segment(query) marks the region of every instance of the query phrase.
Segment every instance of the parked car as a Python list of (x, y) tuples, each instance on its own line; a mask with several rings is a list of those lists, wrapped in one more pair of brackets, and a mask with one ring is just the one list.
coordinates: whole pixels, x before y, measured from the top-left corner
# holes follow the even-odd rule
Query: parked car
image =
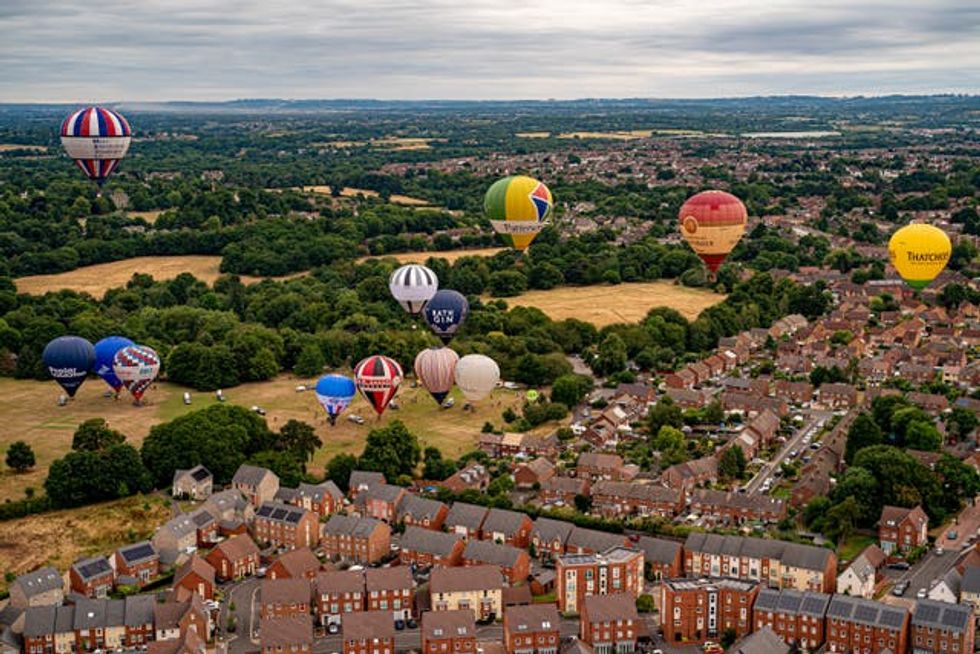
[(327, 632), (330, 634), (335, 634), (339, 633), (340, 629), (340, 625), (337, 623), (330, 623), (327, 627)]
[(925, 588), (921, 588), (916, 594), (916, 598), (918, 599), (922, 599), (927, 597), (927, 591)]
[(405, 621), (401, 619), (396, 619), (394, 623), (394, 626), (396, 630), (400, 631), (405, 629)]
[(948, 540), (954, 541), (958, 538), (958, 534), (956, 530), (952, 530), (946, 533), (946, 535)]
[(888, 564), (888, 568), (896, 570), (907, 570), (910, 568), (910, 564), (905, 561), (899, 561)]
[(351, 422), (360, 425), (364, 425), (364, 418), (360, 416), (355, 414), (351, 414), (346, 418)]
[(904, 581), (895, 585), (892, 590), (892, 594), (897, 597), (903, 596), (911, 583), (908, 581)]
[(418, 624), (416, 620), (412, 618), (408, 618), (406, 621), (406, 627), (409, 629), (414, 629), (418, 628)]

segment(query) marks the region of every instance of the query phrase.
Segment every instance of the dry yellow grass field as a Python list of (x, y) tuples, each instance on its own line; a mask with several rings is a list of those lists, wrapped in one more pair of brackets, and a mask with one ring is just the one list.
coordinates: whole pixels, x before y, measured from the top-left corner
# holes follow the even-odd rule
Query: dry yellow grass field
[(519, 138), (536, 139), (541, 139), (550, 137), (550, 132), (544, 131), (539, 131), (537, 132), (521, 132), (515, 133), (515, 136)]
[(573, 318), (593, 323), (598, 327), (616, 323), (638, 322), (653, 308), (663, 306), (675, 309), (691, 321), (704, 310), (724, 300), (725, 296), (707, 290), (690, 288), (663, 281), (628, 283), (611, 286), (565, 287), (544, 291), (529, 291), (517, 297), (505, 299), (510, 306), (526, 306), (539, 308), (553, 320)]
[(163, 212), (162, 210), (155, 210), (151, 211), (126, 211), (127, 216), (135, 218), (140, 218), (150, 224), (156, 223), (155, 222)]
[(571, 132), (559, 134), (557, 138), (564, 139), (602, 139), (625, 140), (630, 140), (642, 138), (649, 138), (652, 134), (652, 130), (631, 130), (629, 131), (619, 131), (599, 132), (591, 131)]
[[(422, 207), (431, 206), (429, 202), (425, 200), (402, 195), (395, 194), (390, 196), (389, 201), (393, 204), (408, 206), (415, 206)], [(341, 197), (348, 198), (362, 196), (368, 198), (378, 197), (379, 193), (373, 190), (348, 187), (344, 187), (341, 191)], [(317, 185), (313, 186), (307, 186), (300, 188), (303, 192), (319, 194), (320, 195), (331, 195), (332, 191), (330, 186), (326, 185)]]
[(490, 257), (504, 250), (504, 248), (483, 248), (481, 249), (456, 250), (436, 252), (434, 251), (420, 252), (411, 252), (387, 254), (380, 257), (370, 256), (361, 257), (357, 261), (362, 261), (374, 258), (393, 258), (404, 264), (407, 263), (423, 263), (431, 257), (446, 259), (450, 264), (463, 257), (469, 256)]
[(0, 152), (14, 151), (19, 150), (26, 150), (38, 152), (47, 152), (47, 146), (23, 144), (0, 144)]

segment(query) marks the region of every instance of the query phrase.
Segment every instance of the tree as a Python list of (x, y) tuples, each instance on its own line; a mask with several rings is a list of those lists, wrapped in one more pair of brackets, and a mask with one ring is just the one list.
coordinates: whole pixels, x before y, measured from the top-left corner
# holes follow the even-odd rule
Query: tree
[(816, 496), (804, 507), (803, 516), (804, 524), (807, 528), (821, 532), (822, 522), (827, 510), (832, 506), (831, 500), (825, 496)]
[(123, 434), (110, 428), (105, 420), (101, 418), (94, 418), (85, 421), (79, 425), (74, 434), (71, 449), (78, 451), (84, 450), (91, 451), (98, 451), (125, 442), (126, 438)]
[(576, 494), (573, 499), (575, 509), (581, 513), (586, 514), (591, 510), (592, 500), (590, 496), (581, 494)]
[(103, 450), (93, 451), (89, 450), (71, 451), (64, 457), (53, 462), (44, 486), (48, 496), (56, 506), (69, 507), (128, 496), (138, 492), (143, 493), (152, 490), (153, 482), (150, 474), (141, 461), (139, 451), (127, 444), (117, 444)]
[(655, 609), (655, 604), (652, 595), (643, 592), (636, 600), (636, 608), (638, 613), (652, 613)]
[(444, 459), (440, 450), (435, 447), (430, 446), (425, 448), (423, 458), (424, 465), (422, 474), (424, 479), (441, 481), (446, 479), (456, 472), (457, 467), (455, 462), (449, 459)]
[(939, 477), (942, 488), (944, 504), (948, 512), (954, 512), (960, 509), (963, 500), (975, 497), (980, 491), (980, 475), (975, 468), (965, 463), (961, 460), (948, 454), (943, 454), (935, 467), (935, 474)]
[(882, 396), (875, 398), (872, 402), (872, 414), (876, 423), (884, 434), (889, 434), (893, 432), (892, 417), (898, 410), (911, 406), (905, 397), (898, 395), (892, 395), (890, 396)]
[(304, 422), (293, 419), (289, 419), (281, 429), (276, 440), (276, 448), (290, 452), (298, 461), (303, 462), (309, 461), (318, 448), (323, 446), (322, 440), (316, 435), (314, 427)]
[(975, 413), (971, 410), (960, 407), (954, 407), (946, 420), (947, 432), (960, 441), (966, 440), (969, 435), (975, 430), (978, 425), (978, 420)]
[(491, 274), (489, 280), (489, 286), (490, 294), (495, 297), (510, 297), (519, 295), (525, 291), (527, 287), (527, 278), (521, 273), (515, 270), (501, 270)]
[(877, 511), (880, 515), (881, 505), (885, 504), (905, 507), (912, 507), (920, 503), (932, 522), (940, 522), (946, 515), (939, 479), (927, 468), (905, 452), (895, 447), (884, 445), (863, 448), (854, 458), (854, 466), (865, 468), (878, 483), (880, 491), (875, 498), (878, 502)]
[(358, 469), (358, 461), (356, 457), (348, 453), (342, 453), (334, 456), (328, 463), (326, 467), (326, 478), (334, 482), (342, 492), (347, 492), (351, 472)]
[[(879, 496), (880, 490), (878, 482), (867, 469), (855, 466), (851, 466), (843, 475), (834, 489), (832, 497), (834, 503), (839, 503), (848, 498), (854, 498), (858, 504), (859, 510), (857, 522), (860, 526), (870, 528), (877, 522), (880, 516), (882, 505)], [(830, 500), (824, 508), (824, 511), (829, 510)]]
[(680, 407), (674, 403), (672, 399), (668, 397), (663, 397), (655, 406), (648, 411), (647, 420), (647, 428), (650, 434), (657, 434), (661, 428), (665, 425), (680, 429), (683, 425), (683, 413)]
[(625, 369), (628, 359), (626, 347), (622, 339), (616, 333), (609, 333), (599, 344), (598, 351), (591, 365), (595, 373), (600, 376), (607, 376)]
[(315, 344), (309, 344), (300, 351), (293, 369), (294, 374), (301, 377), (313, 377), (318, 375), (322, 372), (326, 362), (321, 349)]
[(651, 440), (650, 444), (653, 449), (660, 452), (660, 460), (662, 465), (667, 466), (683, 462), (688, 460), (689, 456), (684, 435), (681, 431), (668, 425), (664, 425)]
[(703, 414), (703, 420), (705, 424), (713, 424), (717, 425), (724, 422), (725, 415), (721, 403), (717, 399), (713, 399), (704, 409)]
[(727, 627), (724, 631), (721, 638), (720, 643), (723, 648), (727, 650), (730, 647), (735, 643), (738, 637), (737, 630), (733, 627)]
[(891, 428), (897, 445), (901, 445), (906, 444), (909, 429), (912, 423), (919, 422), (931, 425), (932, 421), (931, 416), (918, 406), (907, 406), (909, 407), (899, 408), (891, 415)]
[(581, 402), (592, 389), (593, 384), (591, 379), (583, 375), (573, 374), (559, 376), (552, 385), (551, 396), (552, 401), (561, 403), (568, 407), (574, 407)]
[(504, 496), (514, 488), (514, 482), (510, 475), (505, 473), (498, 476), (491, 481), (487, 489), (487, 494), (491, 496)]
[(263, 450), (252, 455), (248, 460), (249, 464), (269, 469), (278, 476), (282, 486), (296, 488), (303, 479), (303, 470), (300, 462), (291, 451)]
[(880, 445), (885, 441), (877, 422), (867, 412), (861, 412), (854, 420), (848, 430), (844, 458), (848, 464), (852, 463), (857, 452), (865, 447)]
[(842, 502), (829, 509), (824, 520), (824, 535), (832, 541), (838, 544), (847, 539), (854, 529), (860, 510), (857, 502), (853, 497), (849, 497)]
[(739, 480), (743, 478), (747, 464), (742, 447), (734, 446), (724, 450), (719, 460), (718, 469), (721, 476), (726, 479), (731, 480)]
[(936, 427), (928, 422), (916, 420), (909, 423), (906, 429), (905, 440), (906, 447), (917, 450), (930, 451), (934, 452), (939, 451), (942, 445), (942, 436)]
[(401, 475), (412, 475), (421, 458), (421, 449), (417, 437), (409, 431), (401, 421), (396, 420), (384, 427), (372, 430), (368, 435), (364, 450), (359, 460), (362, 469), (383, 473), (387, 479), (395, 479)]
[(22, 440), (11, 443), (6, 454), (6, 465), (18, 473), (26, 472), (36, 464), (35, 453), (28, 443)]

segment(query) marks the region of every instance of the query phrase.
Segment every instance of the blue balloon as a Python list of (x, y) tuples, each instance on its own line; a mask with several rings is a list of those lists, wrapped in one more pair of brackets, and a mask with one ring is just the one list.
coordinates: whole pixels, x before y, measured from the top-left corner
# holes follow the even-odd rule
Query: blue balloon
[(316, 384), (315, 391), (318, 400), (327, 412), (330, 424), (335, 424), (336, 418), (351, 403), (357, 392), (356, 385), (353, 379), (339, 374), (329, 374), (320, 378)]
[(95, 357), (94, 372), (117, 393), (123, 388), (123, 384), (113, 371), (113, 363), (116, 353), (121, 349), (132, 346), (134, 342), (123, 336), (109, 336), (98, 341), (94, 346)]
[(50, 374), (64, 389), (73, 398), (77, 390), (81, 385), (94, 364), (95, 356), (94, 346), (86, 339), (76, 336), (61, 336), (48, 343), (43, 352), (42, 359)]
[(430, 328), (444, 343), (448, 344), (465, 320), (469, 310), (469, 303), (461, 293), (453, 290), (443, 289), (436, 293), (426, 306), (424, 312), (426, 322)]

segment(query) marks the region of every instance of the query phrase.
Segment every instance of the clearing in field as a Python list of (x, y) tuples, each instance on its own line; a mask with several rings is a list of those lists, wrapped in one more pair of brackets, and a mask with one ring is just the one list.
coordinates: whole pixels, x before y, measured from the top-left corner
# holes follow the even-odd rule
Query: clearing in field
[(536, 132), (521, 132), (515, 133), (515, 136), (519, 138), (536, 139), (541, 139), (548, 138), (551, 133), (546, 131), (540, 131)]
[(40, 152), (47, 152), (47, 146), (40, 145), (20, 144), (0, 144), (0, 152), (16, 151), (21, 150)]
[[(402, 195), (394, 194), (389, 199), (390, 203), (399, 205), (425, 207), (432, 206), (428, 201), (421, 199)], [(378, 197), (379, 193), (373, 190), (348, 187), (344, 187), (341, 191), (341, 197), (346, 198), (361, 196), (368, 198)], [(326, 185), (316, 185), (314, 186), (304, 186), (300, 190), (304, 192), (322, 195), (332, 195), (332, 190), (330, 186)]]
[(543, 291), (529, 291), (517, 297), (505, 299), (509, 306), (525, 306), (538, 308), (554, 320), (576, 318), (601, 327), (611, 324), (636, 322), (644, 318), (650, 309), (663, 306), (677, 310), (689, 320), (695, 319), (703, 310), (724, 300), (726, 296), (708, 290), (685, 287), (665, 281), (627, 283), (611, 286), (564, 287)]
[(557, 138), (564, 139), (601, 139), (624, 140), (631, 140), (651, 137), (653, 130), (631, 130), (629, 131), (617, 131), (599, 132), (589, 131), (571, 132), (559, 134)]
[(154, 210), (150, 211), (126, 211), (126, 216), (134, 218), (139, 218), (150, 224), (154, 224), (159, 217), (164, 212), (161, 210)]
[(443, 251), (407, 252), (382, 255), (361, 257), (356, 261), (361, 262), (369, 259), (384, 258), (393, 258), (403, 264), (412, 263), (417, 263), (421, 264), (430, 258), (440, 258), (445, 259), (450, 263), (467, 256), (492, 257), (506, 248), (483, 248), (481, 249), (470, 249)]

